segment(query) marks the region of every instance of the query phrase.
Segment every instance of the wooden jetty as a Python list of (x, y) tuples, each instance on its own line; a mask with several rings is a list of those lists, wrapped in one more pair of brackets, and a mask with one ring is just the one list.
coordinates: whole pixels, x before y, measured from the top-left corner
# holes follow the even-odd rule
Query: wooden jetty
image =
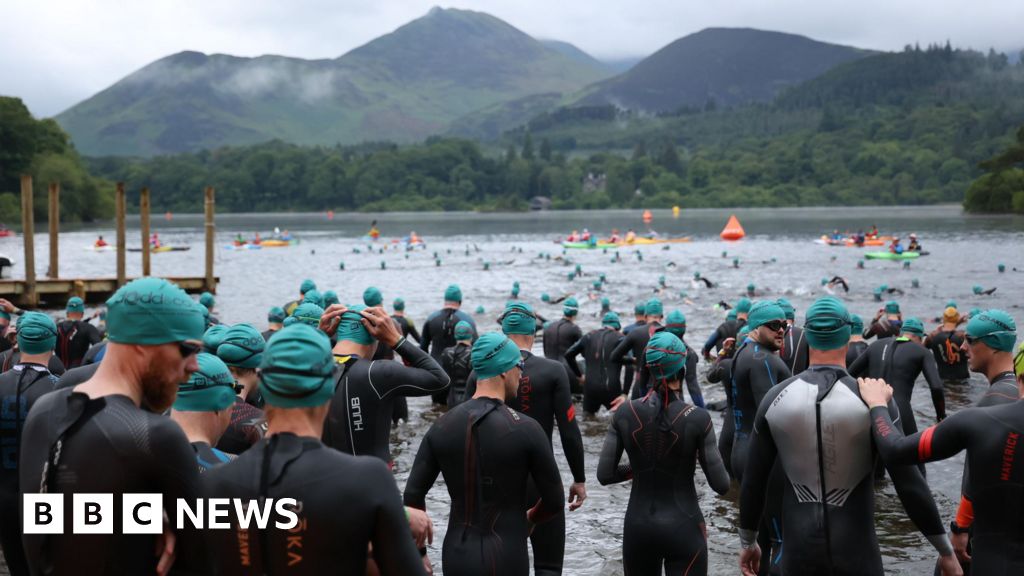
[[(0, 279), (0, 295), (19, 306), (32, 308), (63, 306), (72, 296), (78, 296), (89, 303), (101, 303), (111, 296), (120, 286), (134, 279), (126, 277), (126, 229), (125, 224), (126, 208), (124, 183), (118, 183), (116, 191), (116, 275), (111, 277), (63, 278), (59, 277), (59, 183), (49, 184), (49, 268), (46, 278), (37, 278), (35, 270), (33, 191), (31, 176), (23, 175), (21, 179), (22, 221), (25, 279)], [(215, 292), (219, 279), (214, 276), (215, 210), (215, 190), (208, 186), (205, 190), (205, 274), (201, 277), (162, 276), (178, 285), (188, 293)], [(142, 246), (142, 276), (151, 276), (150, 255), (150, 190), (144, 187), (139, 202)]]

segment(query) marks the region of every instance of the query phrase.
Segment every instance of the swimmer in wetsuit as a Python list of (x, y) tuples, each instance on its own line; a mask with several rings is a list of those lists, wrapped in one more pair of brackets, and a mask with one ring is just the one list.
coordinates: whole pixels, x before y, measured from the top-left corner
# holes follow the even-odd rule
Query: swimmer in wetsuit
[(73, 297), (68, 300), (66, 307), (66, 319), (57, 325), (57, 344), (56, 353), (67, 370), (82, 365), (85, 356), (90, 347), (102, 341), (102, 336), (97, 328), (91, 325), (88, 320), (84, 318), (85, 309), (83, 300), (78, 297)]
[[(586, 334), (566, 352), (565, 359), (571, 371), (579, 378), (583, 378), (583, 409), (585, 413), (594, 415), (603, 407), (610, 409), (614, 400), (621, 395), (621, 391), (610, 371), (618, 369), (608, 361), (612, 352), (623, 338), (619, 331), (620, 323), (618, 315), (613, 312), (607, 312), (602, 319), (602, 327)], [(585, 375), (581, 372), (576, 357), (582, 353), (585, 359)]]
[(454, 332), (456, 341), (456, 345), (443, 351), (441, 358), (441, 367), (449, 377), (451, 381), (449, 388), (447, 403), (449, 408), (456, 406), (466, 399), (466, 388), (472, 372), (471, 355), (473, 332), (472, 327), (464, 320), (456, 324)]
[[(711, 368), (707, 371), (707, 378), (710, 383), (721, 383), (725, 394), (725, 405), (722, 411), (722, 420), (721, 433), (718, 440), (718, 449), (730, 478), (734, 478), (731, 466), (731, 457), (735, 434), (735, 418), (733, 412), (734, 401), (732, 394), (732, 359), (737, 345), (736, 340), (728, 339), (723, 343), (723, 347)], [(745, 325), (738, 333), (737, 338), (741, 342), (746, 339), (748, 332)]]
[(883, 308), (878, 311), (867, 330), (863, 334), (863, 339), (869, 339), (876, 336), (879, 339), (898, 336), (901, 330), (902, 318), (899, 305), (896, 301), (887, 301)]
[(382, 576), (425, 575), (392, 475), (378, 458), (352, 456), (327, 448), (319, 439), (334, 391), (334, 365), (328, 338), (321, 332), (300, 323), (283, 329), (270, 341), (260, 365), (260, 390), (267, 403), (268, 432), (254, 447), (231, 462), (207, 471), (204, 476), (204, 491), (207, 498), (239, 498), (245, 500), (296, 498), (297, 526), (292, 529), (275, 528), (274, 523), (288, 519), (273, 515), (267, 528), (240, 528), (233, 514), (229, 521), (233, 529), (205, 531), (212, 548), (218, 551), (218, 573), (224, 575), (263, 574), (319, 575), (328, 570), (341, 574), (366, 575), (368, 545), (372, 545), (372, 557)]
[(633, 330), (646, 324), (646, 301), (635, 303), (634, 310), (635, 322), (622, 328), (623, 335), (628, 335)]
[(710, 360), (710, 352), (712, 348), (720, 350), (723, 342), (729, 338), (735, 338), (739, 329), (746, 324), (752, 303), (748, 298), (741, 298), (732, 310), (736, 310), (736, 317), (732, 320), (728, 319), (718, 326), (705, 343), (702, 349), (702, 354), (706, 360)]
[(419, 333), (416, 328), (415, 323), (405, 315), (405, 301), (401, 298), (396, 298), (393, 303), (393, 313), (391, 317), (397, 322), (401, 328), (403, 337), (410, 337), (418, 344), (422, 341)]
[(851, 366), (867, 349), (869, 345), (863, 338), (863, 321), (860, 316), (851, 313), (851, 334), (847, 349), (846, 366)]
[(569, 376), (570, 386), (573, 393), (582, 393), (579, 379), (571, 371), (565, 358), (566, 352), (584, 335), (574, 319), (578, 314), (579, 307), (575, 298), (569, 298), (563, 304), (563, 318), (550, 323), (543, 329), (543, 353), (545, 358), (561, 363)]
[(886, 379), (896, 390), (896, 402), (899, 410), (904, 433), (911, 434), (917, 431), (917, 426), (911, 406), (911, 398), (915, 381), (922, 373), (930, 389), (937, 420), (940, 421), (946, 417), (944, 392), (934, 357), (921, 343), (924, 337), (924, 330), (922, 322), (916, 318), (908, 318), (903, 323), (900, 338), (883, 338), (871, 344), (865, 353), (849, 367), (849, 374), (854, 377), (866, 377)]
[[(808, 310), (804, 332), (811, 346), (810, 369), (771, 388), (757, 412), (740, 499), (740, 565), (743, 576), (754, 576), (762, 563), (760, 547), (755, 543), (766, 499), (775, 498), (766, 489), (773, 468), (780, 469), (784, 479), (781, 500), (781, 526), (784, 544), (770, 562), (780, 565), (783, 574), (829, 574), (837, 576), (881, 576), (884, 572), (874, 526), (874, 468), (877, 445), (870, 438), (871, 418), (854, 382), (843, 368), (850, 331), (849, 315), (841, 301), (831, 296), (818, 299)], [(927, 484), (915, 466), (887, 466), (898, 496), (912, 521), (942, 556), (944, 575), (961, 573)], [(878, 409), (898, 419), (899, 414), (894, 401)]]
[[(645, 326), (632, 331), (622, 339), (608, 357), (608, 361), (611, 367), (611, 388), (619, 387), (622, 391), (620, 397), (612, 402), (611, 409), (615, 409), (620, 403), (628, 399), (630, 388), (633, 382), (628, 379), (620, 384), (618, 377), (623, 365), (635, 364), (636, 360), (643, 358), (643, 352), (652, 334), (661, 327), (661, 321), (664, 315), (662, 302), (658, 298), (653, 298), (645, 304)], [(638, 366), (634, 372), (636, 376), (635, 381), (640, 383), (641, 371)], [(633, 375), (627, 373), (627, 378)]]
[[(394, 322), (383, 308), (334, 305), (322, 316), (321, 325), (328, 334), (334, 333), (338, 339), (333, 351), (339, 371), (335, 395), (323, 434), (324, 445), (355, 455), (373, 455), (391, 465), (390, 440), (394, 399), (399, 396), (422, 396), (446, 393), (450, 380), (441, 367), (432, 357), (402, 336)], [(371, 361), (376, 346), (388, 346), (398, 354), (408, 366), (392, 361)]]
[(259, 393), (257, 371), (266, 343), (261, 334), (249, 324), (238, 324), (214, 333), (214, 328), (208, 329), (204, 341), (216, 350), (216, 354), (228, 367), (237, 385), (235, 402), (230, 411), (230, 423), (215, 445), (218, 450), (228, 454), (241, 454), (259, 441), (264, 436), (267, 426), (264, 411), (256, 405), (262, 405), (262, 398)]
[[(199, 306), (178, 287), (162, 279), (147, 277), (125, 284), (108, 301), (108, 342), (106, 356), (92, 379), (73, 388), (55, 391), (37, 402), (24, 425), (19, 473), (23, 493), (109, 493), (114, 495), (114, 518), (121, 518), (121, 495), (128, 493), (162, 493), (170, 528), (177, 526), (178, 514), (174, 503), (178, 497), (192, 501), (200, 495), (200, 482), (194, 453), (180, 427), (161, 413), (172, 405), (179, 384), (197, 369), (196, 356), (200, 349), (205, 320)], [(77, 574), (150, 574), (170, 568), (186, 573), (209, 573), (209, 558), (199, 532), (186, 521), (182, 530), (174, 529), (176, 542), (173, 550), (167, 547), (167, 535), (105, 534), (84, 536), (72, 533), (70, 513), (65, 515), (64, 534), (25, 534), (22, 539), (32, 573)]]
[(283, 323), (287, 316), (282, 307), (275, 306), (270, 309), (268, 313), (268, 329), (262, 333), (264, 340), (268, 341), (275, 333), (283, 328)]
[[(561, 363), (538, 357), (530, 352), (534, 344), (537, 320), (531, 307), (526, 302), (508, 302), (500, 320), (503, 333), (519, 348), (523, 361), (517, 394), (506, 402), (507, 406), (537, 420), (545, 432), (550, 447), (554, 426), (557, 422), (562, 447), (574, 481), (569, 490), (569, 512), (574, 511), (581, 507), (586, 498), (583, 442), (575, 414), (568, 378)], [(561, 575), (564, 553), (565, 529), (564, 511), (560, 511), (554, 518), (536, 527), (530, 536), (534, 560), (534, 574), (544, 576)], [(532, 504), (541, 496), (531, 481), (527, 494), (527, 502)], [(477, 382), (474, 374), (468, 382), (466, 392), (468, 397), (475, 395)]]
[[(474, 341), (478, 332), (475, 322), (470, 315), (460, 310), (462, 299), (462, 292), (459, 286), (453, 284), (446, 288), (444, 296), (444, 307), (430, 315), (424, 323), (420, 341), (421, 350), (429, 351), (431, 357), (438, 362), (444, 350), (455, 345), (454, 328), (459, 321), (465, 321), (473, 327)], [(432, 403), (443, 405), (447, 399), (447, 391), (432, 393)]]
[(785, 312), (787, 326), (782, 345), (779, 351), (779, 355), (793, 374), (799, 373), (806, 369), (808, 364), (808, 345), (804, 337), (802, 328), (795, 325), (795, 308), (786, 298), (780, 298), (776, 302)]
[(27, 575), (29, 571), (21, 539), (22, 529), (20, 525), (19, 454), (23, 425), (31, 409), (38, 399), (55, 389), (57, 379), (46, 367), (56, 345), (57, 327), (48, 315), (36, 312), (27, 312), (21, 317), (17, 336), (19, 348), (22, 352), (21, 362), (12, 369), (0, 375), (0, 547), (3, 551), (7, 566), (13, 576)]
[(960, 315), (955, 307), (950, 306), (945, 309), (941, 320), (942, 324), (929, 334), (924, 341), (924, 346), (932, 352), (935, 358), (939, 375), (944, 384), (961, 385), (968, 383), (970, 376), (967, 355), (961, 351), (965, 344), (965, 332), (959, 328), (961, 321)]
[(199, 472), (202, 473), (216, 466), (230, 461), (233, 456), (214, 447), (231, 420), (231, 410), (235, 401), (235, 380), (228, 367), (221, 359), (214, 355), (202, 351), (197, 358), (198, 370), (192, 374), (187, 382), (180, 385), (177, 396), (170, 412), (170, 416), (182, 429), (196, 454)]
[(306, 279), (301, 282), (299, 290), (300, 295), (298, 299), (287, 303), (283, 307), (285, 312), (289, 317), (293, 314), (295, 310), (305, 299), (306, 294), (311, 291), (315, 291), (317, 288), (315, 282), (310, 279)]
[[(533, 525), (554, 518), (563, 508), (563, 491), (560, 477), (549, 442), (537, 421), (508, 407), (503, 400), (516, 396), (519, 387), (522, 357), (516, 345), (501, 333), (486, 333), (473, 346), (473, 368), (478, 377), (476, 396), (440, 416), (423, 438), (405, 489), (404, 499), (407, 506), (425, 510), (427, 494), (439, 474), (443, 474), (451, 501), (448, 527), (443, 546), (443, 572), (448, 576), (526, 576), (529, 572), (529, 559), (526, 542)], [(540, 496), (537, 502), (527, 502), (528, 477), (532, 480)]]
[[(689, 349), (673, 334), (665, 330), (651, 337), (644, 355), (645, 363), (655, 379), (654, 387), (644, 398), (632, 400), (615, 412), (603, 446), (597, 474), (602, 486), (632, 479), (632, 487), (623, 527), (623, 564), (625, 573), (634, 576), (654, 576), (662, 574), (706, 574), (708, 558), (705, 527), (694, 484), (695, 465), (698, 460), (712, 489), (721, 495), (729, 490), (729, 478), (717, 449), (714, 430), (709, 413), (705, 410), (685, 403), (682, 398), (681, 383)], [(623, 450), (628, 454), (628, 464), (620, 464)]]
[[(698, 355), (684, 340), (686, 329), (686, 318), (679, 310), (673, 310), (666, 318), (666, 324), (655, 331), (667, 331), (673, 334), (682, 341), (687, 351), (685, 371), (684, 376), (686, 387), (693, 405), (703, 408), (704, 404), (703, 394), (698, 381), (697, 374)], [(653, 386), (654, 380), (646, 365), (642, 365), (638, 373), (639, 377), (632, 389), (631, 398), (636, 399), (644, 397)]]

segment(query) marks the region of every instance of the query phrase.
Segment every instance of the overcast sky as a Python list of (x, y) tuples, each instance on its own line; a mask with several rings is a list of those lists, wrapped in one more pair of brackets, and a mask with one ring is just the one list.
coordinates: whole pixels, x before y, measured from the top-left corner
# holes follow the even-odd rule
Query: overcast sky
[[(51, 116), (86, 98), (154, 60), (184, 50), (251, 56), (277, 54), (308, 58), (333, 58), (426, 13), (436, 0), (5, 0), (0, 10), (5, 19), (0, 38), (0, 95), (21, 96), (36, 116)], [(1024, 0), (630, 0), (464, 0), (462, 4), (440, 5), (489, 12), (535, 37), (567, 40), (600, 59), (647, 55), (677, 38), (710, 26), (751, 27), (802, 34), (818, 40), (884, 50), (897, 50), (916, 41), (922, 44), (951, 40), (954, 46), (1016, 51), (1024, 46)]]

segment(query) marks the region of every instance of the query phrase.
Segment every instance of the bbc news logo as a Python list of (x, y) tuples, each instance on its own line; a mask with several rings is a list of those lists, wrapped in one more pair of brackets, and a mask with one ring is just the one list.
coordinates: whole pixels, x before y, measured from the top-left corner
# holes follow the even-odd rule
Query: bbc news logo
[[(294, 529), (299, 523), (298, 513), (301, 509), (296, 499), (291, 498), (252, 500), (216, 498), (188, 500), (179, 498), (175, 502), (176, 529), (248, 529), (252, 527), (263, 530), (273, 523), (273, 527), (284, 530)], [(72, 495), (71, 517), (73, 534), (114, 534), (116, 511), (113, 494), (93, 493), (77, 493)], [(163, 495), (158, 493), (121, 494), (120, 534), (159, 534), (163, 532), (164, 518)], [(63, 534), (65, 527), (65, 494), (23, 494), (23, 534)]]

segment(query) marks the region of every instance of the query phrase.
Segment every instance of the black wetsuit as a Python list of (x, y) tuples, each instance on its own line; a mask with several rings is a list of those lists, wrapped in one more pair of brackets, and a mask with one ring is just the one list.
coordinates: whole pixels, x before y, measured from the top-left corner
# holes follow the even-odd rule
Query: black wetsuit
[(203, 473), (217, 466), (231, 461), (233, 456), (211, 446), (204, 442), (192, 442), (191, 445), (195, 453), (199, 472)]
[[(687, 352), (685, 367), (684, 383), (694, 405), (703, 408), (704, 404), (703, 394), (698, 381), (697, 365), (699, 360), (697, 353), (684, 341)], [(653, 379), (645, 363), (637, 370), (638, 377), (634, 383), (630, 396), (633, 399), (641, 398), (647, 395), (653, 385)]]
[(921, 345), (903, 338), (883, 338), (871, 344), (865, 353), (848, 368), (851, 376), (856, 377), (882, 378), (893, 387), (895, 400), (900, 412), (903, 430), (907, 435), (918, 431), (911, 405), (911, 397), (916, 379), (923, 374), (929, 386), (937, 418), (940, 422), (945, 416), (945, 404), (943, 388), (933, 354)]
[(405, 316), (392, 315), (391, 317), (394, 319), (401, 329), (403, 336), (410, 337), (418, 343), (421, 343), (421, 337), (412, 320)]
[(466, 392), (467, 383), (472, 372), (471, 356), (472, 346), (462, 343), (457, 343), (456, 345), (445, 350), (441, 357), (441, 365), (451, 381), (448, 392), (447, 405), (452, 408), (467, 399)]
[[(425, 497), (439, 474), (443, 475), (452, 502), (442, 553), (443, 571), (446, 576), (526, 576), (529, 572), (529, 561), (526, 543), (529, 529), (528, 518), (535, 523), (543, 522), (557, 515), (563, 508), (564, 491), (550, 445), (539, 423), (492, 398), (472, 398), (442, 415), (424, 436), (407, 483), (404, 496), (406, 505), (425, 510)], [(540, 497), (538, 503), (528, 502), (528, 477), (532, 480)]]
[[(266, 498), (295, 498), (299, 525), (290, 530), (276, 528), (239, 530), (233, 515), (229, 517), (235, 529), (206, 531), (212, 547), (218, 551), (219, 574), (225, 575), (273, 574), (318, 575), (327, 573), (361, 575), (366, 573), (367, 547), (372, 544), (374, 558), (383, 576), (424, 575), (423, 564), (414, 544), (393, 476), (377, 458), (355, 457), (329, 449), (317, 439), (282, 432), (262, 440), (249, 451), (230, 462), (207, 471), (203, 477), (206, 497), (253, 499)], [(271, 514), (271, 523), (286, 520)]]
[[(663, 395), (657, 389), (643, 399), (632, 400), (615, 412), (602, 449), (597, 474), (602, 486), (632, 479), (632, 486), (623, 529), (623, 562), (625, 573), (631, 576), (659, 576), (663, 574), (706, 575), (708, 560), (704, 521), (694, 484), (695, 468), (698, 459), (712, 489), (721, 495), (729, 490), (729, 478), (718, 451), (710, 415), (706, 410), (687, 404), (673, 390)], [(629, 464), (619, 464), (624, 450), (628, 453)]]
[[(509, 399), (507, 406), (538, 421), (547, 437), (550, 448), (556, 420), (563, 450), (575, 483), (585, 483), (584, 456), (582, 436), (575, 418), (575, 410), (567, 376), (561, 363), (536, 356), (529, 352), (520, 350), (524, 363), (516, 397)], [(563, 509), (555, 517), (536, 528), (530, 537), (534, 555), (535, 574), (549, 576), (560, 574), (562, 569), (565, 543), (565, 517)], [(527, 494), (527, 501), (531, 506), (541, 496), (531, 480)], [(474, 374), (467, 383), (466, 398), (471, 398), (476, 392), (476, 379)]]
[(869, 345), (866, 341), (862, 340), (849, 342), (846, 357), (846, 366), (849, 367), (868, 349)]
[(731, 461), (731, 469), (736, 479), (742, 482), (745, 468), (748, 458), (749, 441), (754, 427), (754, 419), (762, 400), (772, 387), (791, 376), (789, 369), (777, 354), (767, 350), (760, 344), (748, 338), (738, 348), (734, 354), (731, 366), (731, 380), (735, 432)]
[(242, 454), (264, 437), (267, 429), (267, 424), (264, 412), (241, 398), (236, 396), (230, 419), (229, 425), (216, 444), (216, 448), (229, 454)]
[(1016, 459), (1016, 452), (1024, 432), (1024, 400), (1011, 403), (983, 408), (970, 408), (954, 414), (942, 422), (914, 435), (904, 436), (883, 408), (872, 408), (871, 413), (874, 438), (887, 464), (897, 465), (929, 462), (947, 459), (963, 450), (967, 450), (966, 464), (970, 478), (969, 497), (974, 511), (974, 521), (971, 527), (971, 574), (1024, 574), (1024, 459)]
[(69, 370), (59, 377), (55, 389), (72, 388), (92, 378), (101, 364), (95, 363), (93, 364), (84, 364), (78, 367)]
[(722, 426), (718, 441), (718, 449), (729, 475), (733, 477), (731, 465), (731, 457), (735, 434), (735, 418), (733, 412), (732, 379), (732, 358), (719, 356), (706, 375), (709, 382), (722, 384), (726, 399), (726, 407), (722, 414)]
[[(15, 366), (21, 363), (21, 355), (20, 350), (12, 348), (0, 354), (0, 373), (7, 372)], [(58, 377), (64, 374), (66, 370), (60, 359), (55, 354), (51, 356), (47, 366), (50, 373)]]
[(37, 364), (23, 363), (0, 375), (0, 546), (3, 550), (7, 565), (14, 576), (29, 574), (21, 540), (19, 480), (18, 476), (19, 450), (23, 426), (31, 408), (40, 397), (54, 390), (57, 380), (45, 367)]
[(578, 377), (570, 369), (565, 357), (566, 352), (578, 341), (582, 338), (583, 334), (578, 325), (566, 318), (562, 318), (548, 324), (543, 331), (543, 352), (545, 358), (556, 361), (563, 365), (568, 376), (572, 393), (583, 393)]
[(425, 352), (403, 338), (394, 349), (410, 366), (392, 361), (371, 361), (352, 356), (336, 356), (336, 361), (341, 367), (339, 379), (324, 429), (323, 440), (326, 445), (349, 454), (376, 456), (390, 465), (392, 460), (389, 446), (394, 399), (399, 396), (423, 396), (446, 392), (450, 380), (438, 363)]
[(638, 320), (631, 324), (626, 326), (622, 328), (622, 334), (627, 335), (634, 330), (638, 328), (646, 325), (646, 320)]
[[(633, 330), (623, 338), (611, 353), (608, 359), (612, 372), (612, 385), (619, 384), (623, 394), (628, 394), (634, 382), (645, 382), (647, 377), (644, 366), (644, 351), (651, 335), (661, 327), (660, 323), (655, 322), (646, 324), (643, 328)], [(634, 371), (635, 378), (618, 383), (619, 369), (625, 364), (636, 364)], [(626, 357), (632, 355), (631, 359)]]
[[(783, 574), (884, 575), (874, 524), (874, 469), (877, 456), (871, 437), (868, 409), (860, 397), (856, 381), (839, 366), (815, 366), (773, 388), (764, 398), (755, 420), (748, 461), (740, 496), (740, 537), (749, 542), (758, 526), (769, 494), (767, 486), (773, 468), (782, 470), (781, 529), (785, 543), (769, 562), (780, 564)], [(887, 466), (898, 495), (912, 522), (935, 544), (950, 549), (943, 525), (925, 479), (914, 466)], [(886, 411), (898, 420), (900, 414), (893, 401)]]
[(57, 338), (55, 352), (67, 369), (73, 368), (81, 365), (86, 354), (90, 347), (100, 342), (102, 337), (98, 329), (84, 320), (65, 320), (57, 324)]
[(84, 357), (82, 363), (84, 365), (96, 364), (100, 363), (105, 355), (107, 345), (107, 341), (103, 340), (89, 348)]
[[(475, 322), (466, 312), (452, 308), (445, 308), (431, 314), (424, 323), (422, 333), (419, 341), (421, 349), (429, 352), (431, 357), (439, 363), (444, 350), (455, 345), (454, 328), (459, 321), (467, 321), (473, 329), (473, 342), (477, 337), (477, 330)], [(447, 391), (431, 393), (433, 404), (444, 404), (447, 399)]]
[(779, 351), (779, 355), (790, 370), (793, 375), (804, 371), (808, 367), (809, 359), (809, 346), (802, 328), (795, 326), (789, 326), (786, 331), (783, 341), (783, 346)]
[(575, 358), (582, 353), (585, 359), (585, 376), (583, 388), (583, 411), (595, 415), (602, 406), (610, 408), (612, 401), (622, 393), (618, 378), (614, 378), (611, 372), (621, 368), (609, 362), (611, 353), (623, 338), (622, 334), (610, 327), (603, 327), (586, 334), (566, 351), (565, 360), (569, 368), (577, 378), (583, 375)]
[(276, 330), (267, 330), (263, 332), (261, 332), (265, 342), (269, 342), (269, 341), (280, 329)]
[(863, 334), (863, 338), (868, 339), (872, 337), (876, 337), (880, 339), (884, 338), (895, 337), (899, 335), (901, 330), (902, 322), (889, 320), (884, 314), (881, 318), (872, 322)]
[[(200, 495), (200, 481), (194, 452), (180, 427), (169, 418), (140, 409), (125, 395), (111, 395), (93, 399), (72, 389), (61, 389), (43, 397), (34, 406), (24, 427), (20, 468), (21, 490), (26, 493), (39, 493), (44, 479), (47, 492), (65, 494), (64, 534), (60, 535), (24, 534), (23, 539), (30, 568), (34, 574), (153, 574), (156, 567), (156, 537), (152, 535), (124, 535), (119, 528), (122, 516), (121, 495), (128, 493), (161, 493), (171, 526), (177, 526), (176, 498), (184, 498), (192, 502)], [(114, 493), (114, 534), (72, 534), (71, 493)], [(209, 556), (199, 531), (184, 520), (185, 530), (175, 530), (177, 539), (174, 569), (183, 573), (210, 573)], [(48, 462), (49, 474), (43, 479), (44, 464)]]
[(958, 330), (947, 331), (940, 328), (928, 335), (925, 345), (932, 353), (935, 359), (939, 376), (944, 382), (957, 383), (965, 383), (970, 378), (968, 357), (961, 350), (965, 337), (965, 332)]
[(746, 322), (738, 320), (727, 320), (720, 324), (705, 343), (702, 349), (702, 354), (707, 357), (713, 347), (716, 351), (720, 351), (725, 340), (736, 337), (740, 328), (744, 326)]

